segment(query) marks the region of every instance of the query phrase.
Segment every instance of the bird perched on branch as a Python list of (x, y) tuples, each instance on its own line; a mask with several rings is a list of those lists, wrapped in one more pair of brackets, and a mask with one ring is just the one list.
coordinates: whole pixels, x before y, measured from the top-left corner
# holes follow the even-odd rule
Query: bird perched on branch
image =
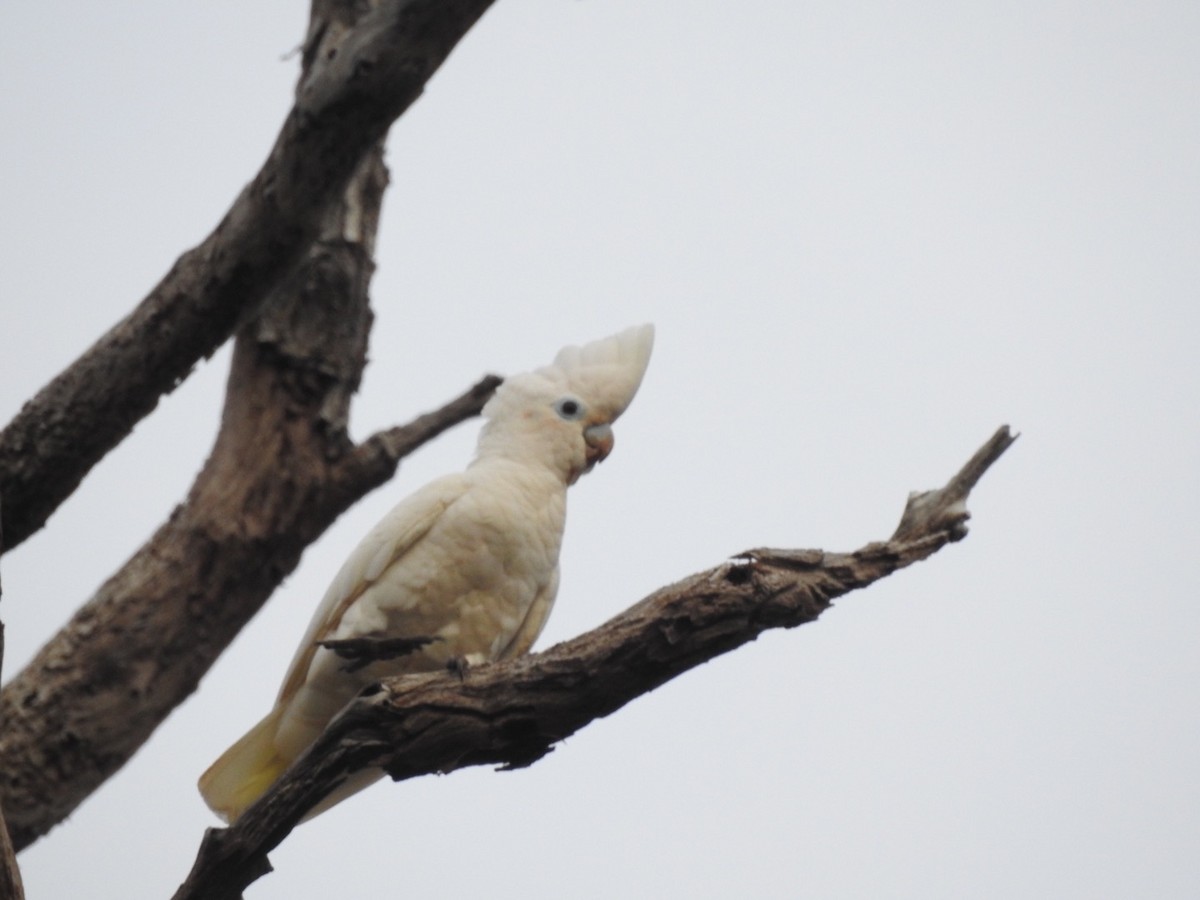
[[(331, 583), (291, 664), (273, 709), (203, 774), (198, 785), (207, 804), (227, 822), (237, 819), (319, 735), (328, 721), (365, 686), (387, 676), (507, 659), (528, 652), (547, 620), (560, 581), (558, 560), (565, 519), (566, 489), (613, 450), (612, 424), (632, 401), (648, 364), (655, 332), (645, 324), (579, 347), (562, 348), (551, 365), (506, 379), (487, 404), (475, 458), (464, 472), (438, 478), (399, 503), (357, 546)], [(315, 809), (313, 815), (378, 779), (383, 772), (373, 770), (352, 778)]]

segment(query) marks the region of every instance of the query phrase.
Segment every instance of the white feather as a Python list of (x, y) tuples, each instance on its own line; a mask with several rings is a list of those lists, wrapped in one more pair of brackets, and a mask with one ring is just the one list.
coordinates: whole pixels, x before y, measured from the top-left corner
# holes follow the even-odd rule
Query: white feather
[[(608, 427), (631, 403), (646, 370), (653, 343), (653, 326), (643, 325), (591, 343), (563, 348), (550, 366), (506, 379), (484, 410), (486, 420), (474, 461), (465, 472), (437, 479), (401, 502), (360, 542), (332, 581), (289, 668), (274, 709), (201, 776), (201, 791), (210, 806), (229, 821), (238, 817), (319, 734), (329, 720), (366, 684), (395, 673), (437, 670), (456, 658), (474, 664), (525, 653), (540, 634), (553, 604), (559, 581), (558, 559), (565, 519), (566, 488), (612, 447)], [(433, 641), (416, 652), (349, 671), (344, 658), (317, 643), (336, 638), (429, 637)], [(318, 812), (375, 779), (365, 774), (327, 800)], [(569, 415), (563, 412), (563, 398), (576, 401)]]

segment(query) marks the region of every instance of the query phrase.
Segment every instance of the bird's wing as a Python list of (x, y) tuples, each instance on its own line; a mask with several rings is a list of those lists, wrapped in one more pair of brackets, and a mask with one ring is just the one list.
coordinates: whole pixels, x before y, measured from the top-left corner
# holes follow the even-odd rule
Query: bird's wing
[(345, 612), (385, 571), (412, 550), (450, 506), (465, 493), (469, 482), (461, 473), (436, 479), (408, 497), (391, 510), (360, 543), (339, 570), (316, 612), (287, 672), (276, 705), (282, 705), (292, 697), (304, 682), (317, 647), (315, 642), (333, 633)]
[(527, 653), (534, 643), (546, 624), (557, 593), (560, 573), (556, 567), (549, 581), (534, 598), (525, 617), (511, 641), (499, 654), (499, 660), (507, 660)]

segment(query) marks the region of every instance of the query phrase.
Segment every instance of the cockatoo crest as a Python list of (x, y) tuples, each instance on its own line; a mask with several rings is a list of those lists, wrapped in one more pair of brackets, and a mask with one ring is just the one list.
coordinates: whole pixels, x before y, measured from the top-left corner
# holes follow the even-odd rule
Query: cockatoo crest
[(484, 418), (495, 419), (514, 399), (521, 403), (535, 396), (557, 396), (569, 393), (577, 394), (592, 410), (609, 423), (616, 420), (630, 404), (636, 394), (648, 365), (654, 341), (654, 328), (652, 324), (643, 324), (582, 346), (568, 346), (561, 349), (550, 365), (506, 379), (483, 410)]
[(487, 421), (480, 441), (478, 458), (511, 453), (529, 457), (532, 445), (541, 446), (540, 456), (562, 470), (570, 483), (611, 450), (611, 432), (606, 430), (632, 402), (646, 370), (653, 345), (654, 327), (647, 323), (587, 344), (562, 348), (550, 365), (506, 378), (482, 412)]

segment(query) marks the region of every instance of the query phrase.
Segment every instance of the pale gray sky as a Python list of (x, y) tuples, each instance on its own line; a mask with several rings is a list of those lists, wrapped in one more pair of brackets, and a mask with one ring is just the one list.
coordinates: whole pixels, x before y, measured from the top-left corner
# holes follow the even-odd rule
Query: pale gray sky
[[(615, 455), (573, 491), (559, 600), (541, 647), (595, 625), (657, 587), (758, 544), (847, 550), (891, 533), (909, 490), (940, 485), (1002, 422), (1023, 435), (975, 492), (972, 536), (926, 563), (843, 600), (814, 626), (767, 636), (589, 727), (532, 769), (500, 775), (483, 769), (370, 790), (293, 833), (250, 898), (401, 896), (581, 897), (1191, 898), (1200, 895), (1200, 578), (1197, 568), (1200, 437), (1200, 6), (1193, 3), (645, 3), (500, 0), (391, 133), (370, 366), (353, 417), (358, 436), (438, 404), (487, 370), (510, 372), (547, 362), (558, 347), (654, 320), (659, 342), (640, 396), (618, 427)], [(206, 235), (263, 159), (289, 104), (307, 3), (210, 1), (202, 4), (23, 4), (6, 10), (0, 35), (0, 235), (3, 239), (0, 416), (7, 420), (22, 402), (145, 294), (180, 252)], [(167, 897), (186, 874), (209, 816), (193, 786), (199, 772), (268, 707), (309, 615), (343, 556), (386, 508), (427, 479), (465, 463), (477, 429), (472, 423), (406, 462), (397, 478), (341, 520), (143, 751), (69, 820), (21, 857), (30, 899)], [(227, 357), (222, 352), (161, 406), (35, 537), (3, 561), (9, 673), (15, 670), (171, 510), (199, 467), (215, 429)]]

